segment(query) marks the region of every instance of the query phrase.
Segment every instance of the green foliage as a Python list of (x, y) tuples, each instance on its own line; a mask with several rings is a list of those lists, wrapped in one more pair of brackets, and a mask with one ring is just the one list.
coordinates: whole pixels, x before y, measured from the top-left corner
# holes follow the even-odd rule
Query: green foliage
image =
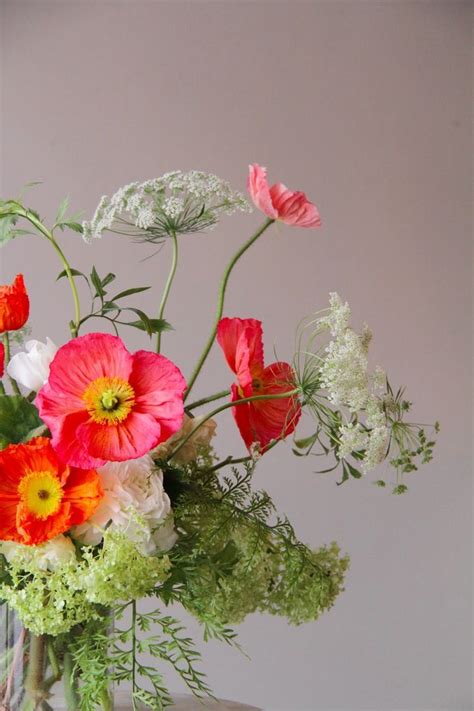
[(336, 544), (313, 551), (298, 540), (288, 520), (275, 514), (273, 503), (266, 492), (250, 490), (254, 464), (248, 462), (243, 473), (235, 469), (221, 480), (211, 471), (198, 469), (193, 464), (189, 469), (189, 481), (193, 483), (182, 494), (175, 505), (174, 514), (181, 536), (170, 554), (172, 565), (170, 576), (159, 593), (167, 601), (179, 601), (204, 624), (207, 636), (223, 635), (232, 644), (232, 635), (224, 632), (227, 625), (240, 623), (249, 613), (260, 611), (287, 616), (291, 622), (298, 624), (318, 617), (322, 611), (331, 607), (342, 588), (344, 574), (349, 560), (340, 557)]
[[(125, 307), (117, 302), (130, 296), (147, 291), (151, 287), (136, 287), (122, 290), (110, 297), (106, 288), (116, 279), (116, 275), (108, 272), (104, 277), (100, 277), (95, 267), (93, 267), (89, 276), (78, 270), (71, 269), (72, 276), (84, 278), (89, 288), (91, 296), (91, 311), (81, 319), (79, 326), (83, 325), (87, 320), (99, 318), (109, 322), (118, 336), (118, 325), (132, 327), (144, 331), (150, 337), (154, 334), (172, 329), (171, 325), (164, 319), (151, 318), (142, 310), (132, 307)], [(127, 312), (134, 314), (138, 319), (127, 321), (120, 320), (123, 313)], [(57, 280), (67, 276), (67, 272), (64, 270), (58, 275)]]
[(170, 615), (164, 615), (158, 610), (146, 613), (138, 610), (135, 602), (120, 605), (115, 612), (114, 626), (110, 618), (104, 617), (88, 622), (79, 633), (71, 636), (70, 648), (81, 679), (80, 692), (80, 711), (94, 711), (110, 684), (130, 683), (132, 689), (133, 709), (140, 703), (155, 711), (161, 711), (173, 703), (162, 673), (155, 664), (151, 665), (145, 659), (150, 657), (158, 662), (170, 664), (196, 697), (202, 698), (211, 694), (203, 674), (195, 667), (200, 661), (200, 655), (180, 623)]
[(39, 417), (36, 407), (26, 399), (20, 396), (16, 396), (0, 395), (0, 449), (4, 448), (8, 445), (13, 443), (15, 444), (25, 442), (37, 435), (40, 430), (44, 429), (44, 425)]

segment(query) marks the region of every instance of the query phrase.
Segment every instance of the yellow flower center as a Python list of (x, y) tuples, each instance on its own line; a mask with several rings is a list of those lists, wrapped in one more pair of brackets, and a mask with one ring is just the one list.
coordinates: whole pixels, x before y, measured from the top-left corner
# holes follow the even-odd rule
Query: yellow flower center
[(114, 425), (126, 419), (132, 409), (135, 402), (135, 397), (134, 390), (128, 382), (122, 379), (115, 377), (101, 377), (92, 382), (85, 391), (83, 397), (88, 412), (94, 422), (100, 424)]
[(63, 494), (60, 480), (52, 473), (48, 471), (29, 471), (22, 479), (19, 485), (18, 491), (22, 501), (33, 515), (41, 519), (45, 519), (57, 512), (60, 506)]

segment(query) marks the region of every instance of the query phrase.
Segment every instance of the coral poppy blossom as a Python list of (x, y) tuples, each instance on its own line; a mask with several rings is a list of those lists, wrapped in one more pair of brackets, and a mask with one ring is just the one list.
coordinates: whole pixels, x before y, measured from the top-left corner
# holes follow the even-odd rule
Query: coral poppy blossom
[[(295, 389), (295, 378), (293, 368), (286, 362), (277, 362), (265, 367), (262, 337), (262, 323), (254, 319), (224, 318), (218, 323), (217, 340), (223, 351), (229, 366), (236, 375), (238, 383), (231, 386), (232, 401), (258, 395), (273, 395), (288, 392)], [(301, 413), (301, 407), (296, 395), (286, 397), (256, 401), (235, 406), (233, 410), (234, 417), (246, 446), (250, 448), (256, 442), (263, 453), (272, 440), (282, 439), (293, 432)]]
[(36, 438), (26, 444), (12, 445), (0, 452), (0, 540), (7, 540), (29, 545), (38, 545), (63, 533), (73, 526), (85, 522), (95, 511), (103, 496), (103, 492), (98, 474), (93, 470), (76, 469), (61, 462), (53, 448), (48, 438)]
[(12, 285), (8, 285), (0, 286), (0, 333), (18, 330), (25, 324), (29, 316), (29, 298), (25, 286), (23, 276), (18, 273)]
[(175, 433), (181, 426), (184, 412), (183, 395), (186, 383), (179, 369), (164, 356), (141, 350), (131, 355), (120, 338), (105, 333), (93, 333), (73, 339), (59, 349), (51, 363), (48, 381), (40, 390), (35, 402), (42, 418), (51, 430), (53, 445), (63, 459), (75, 466), (87, 468), (101, 466), (107, 461), (121, 461), (138, 458)]
[(269, 187), (266, 176), (267, 169), (257, 164), (251, 164), (249, 168), (249, 174), (247, 184), (248, 191), (255, 205), (268, 217), (275, 220), (279, 220), (289, 225), (308, 228), (321, 226), (320, 214), (317, 207), (308, 200), (303, 192), (291, 192), (283, 183), (277, 183)]

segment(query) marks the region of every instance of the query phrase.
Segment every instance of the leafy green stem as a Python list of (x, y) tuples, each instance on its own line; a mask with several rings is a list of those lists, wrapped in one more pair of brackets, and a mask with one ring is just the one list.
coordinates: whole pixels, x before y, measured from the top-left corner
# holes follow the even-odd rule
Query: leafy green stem
[(235, 266), (241, 257), (274, 222), (275, 220), (271, 219), (267, 219), (260, 227), (242, 246), (234, 255), (227, 266), (221, 281), (218, 294), (218, 299), (216, 315), (210, 336), (191, 376), (188, 383), (185, 399), (188, 397), (197, 378), (211, 349), (215, 339), (218, 325), (223, 313), (226, 291), (230, 275)]
[[(167, 301), (169, 296), (173, 281), (176, 273), (178, 260), (178, 240), (175, 232), (171, 232), (173, 247), (172, 261), (170, 271), (165, 285), (160, 304), (158, 318), (162, 321)], [(161, 346), (161, 331), (157, 332), (156, 352), (160, 354)]]
[(74, 303), (74, 308), (75, 314), (74, 321), (71, 321), (70, 326), (71, 333), (73, 337), (77, 336), (81, 319), (80, 314), (80, 303), (77, 289), (70, 265), (64, 253), (55, 238), (52, 232), (30, 211), (22, 207), (16, 210), (16, 214), (25, 218), (49, 241), (61, 260), (70, 285)]

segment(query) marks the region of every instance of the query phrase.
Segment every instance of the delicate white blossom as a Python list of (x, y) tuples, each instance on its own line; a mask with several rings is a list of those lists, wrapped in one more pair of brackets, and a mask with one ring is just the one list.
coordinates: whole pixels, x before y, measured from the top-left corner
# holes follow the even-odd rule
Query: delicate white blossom
[(14, 561), (20, 564), (23, 562), (30, 568), (33, 563), (38, 570), (44, 570), (55, 571), (60, 567), (76, 559), (76, 554), (75, 547), (70, 538), (62, 534), (37, 546), (25, 545), (10, 541), (4, 541), (0, 543), (0, 553), (3, 554), (8, 562)]
[(380, 464), (384, 461), (385, 458), (389, 435), (389, 429), (384, 425), (379, 427), (376, 427), (370, 431), (368, 442), (364, 458), (361, 464), (362, 471), (365, 473), (376, 468)]
[(350, 306), (347, 302), (344, 303), (339, 295), (335, 292), (330, 292), (330, 307), (329, 314), (319, 319), (318, 323), (321, 327), (329, 329), (333, 337), (343, 334), (346, 329), (348, 328), (351, 314)]
[(146, 554), (152, 554), (158, 549), (168, 549), (170, 542), (173, 537), (174, 527), (170, 501), (164, 490), (162, 472), (155, 468), (153, 460), (148, 454), (138, 459), (121, 462), (109, 462), (98, 470), (104, 492), (104, 497), (95, 512), (89, 520), (79, 526), (74, 527), (71, 532), (74, 538), (87, 545), (97, 545), (102, 539), (105, 528), (109, 525), (125, 532), (130, 539), (136, 541)]
[(339, 431), (339, 435), (340, 443), (338, 449), (338, 455), (342, 460), (350, 456), (352, 452), (363, 450), (367, 446), (368, 438), (368, 434), (359, 423), (350, 423), (346, 425), (342, 425)]
[(121, 188), (111, 197), (103, 196), (91, 221), (83, 222), (83, 235), (86, 242), (95, 237), (101, 237), (103, 232), (107, 230), (153, 242), (174, 234), (183, 234), (203, 231), (212, 228), (217, 222), (221, 214), (231, 214), (237, 210), (250, 211), (249, 204), (242, 194), (233, 190), (228, 183), (213, 175), (198, 171), (183, 172), (176, 171), (165, 174), (161, 177), (143, 182), (134, 182)]
[[(199, 453), (207, 453), (210, 447), (210, 443), (215, 434), (217, 425), (213, 418), (205, 421), (177, 452), (172, 461), (178, 464), (187, 464), (197, 459)], [(185, 415), (181, 429), (171, 437), (155, 449), (153, 453), (156, 457), (166, 459), (180, 444), (200, 423), (205, 418), (201, 417), (192, 418)]]
[(7, 374), (26, 388), (37, 391), (48, 381), (50, 365), (55, 355), (57, 348), (51, 339), (47, 338), (45, 343), (35, 340), (27, 341), (25, 345), (25, 351), (21, 351), (15, 354), (10, 360), (7, 366)]
[(367, 349), (362, 340), (352, 329), (347, 328), (336, 336), (335, 340), (331, 341), (327, 347), (323, 363), (321, 367), (321, 384), (328, 392), (328, 399), (337, 406), (347, 406), (351, 412), (356, 412), (365, 407), (369, 394), (368, 389), (369, 385)]

